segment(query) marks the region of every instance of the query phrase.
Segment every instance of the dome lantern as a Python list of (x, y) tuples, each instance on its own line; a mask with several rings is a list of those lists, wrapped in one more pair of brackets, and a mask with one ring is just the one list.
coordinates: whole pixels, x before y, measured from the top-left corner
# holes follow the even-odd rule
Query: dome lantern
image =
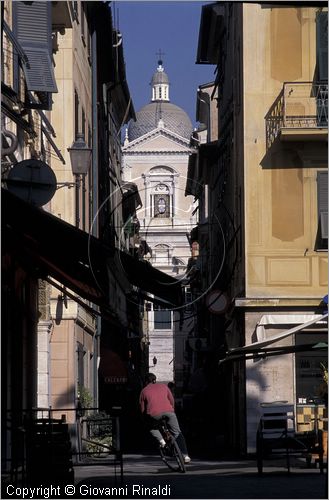
[(163, 63), (162, 59), (158, 59), (158, 66), (153, 76), (151, 81), (152, 91), (152, 99), (151, 97), (152, 102), (157, 101), (170, 102), (169, 95), (169, 80), (167, 75), (164, 71)]

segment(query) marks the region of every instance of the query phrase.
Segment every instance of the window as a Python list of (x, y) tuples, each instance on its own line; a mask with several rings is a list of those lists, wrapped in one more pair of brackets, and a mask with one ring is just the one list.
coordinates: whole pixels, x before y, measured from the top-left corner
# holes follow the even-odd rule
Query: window
[(151, 195), (152, 204), (152, 216), (158, 218), (166, 218), (170, 217), (171, 213), (170, 206), (170, 200), (169, 189), (166, 185), (161, 183), (157, 185), (154, 189), (154, 194)]
[(73, 1), (73, 7), (75, 18), (75, 19), (79, 24), (79, 14), (78, 5), (78, 1)]
[[(23, 50), (28, 59), (28, 64), (23, 62), (22, 67), (25, 77), (27, 89), (38, 93), (49, 93), (58, 92), (53, 68), (52, 59), (51, 2), (26, 2), (18, 1), (13, 3), (13, 22), (14, 34), (20, 46)], [(41, 109), (50, 109), (44, 107)], [(49, 105), (48, 101), (45, 105)], [(44, 99), (45, 103), (48, 100)]]
[(82, 2), (81, 5), (81, 38), (84, 45), (85, 47), (86, 45), (86, 16), (84, 2)]
[(321, 81), (326, 81), (327, 83), (328, 77), (328, 12), (318, 12), (316, 20), (317, 46), (317, 65), (318, 79)]
[(75, 133), (75, 137), (76, 139), (79, 132), (79, 99), (77, 91), (75, 91), (74, 98), (74, 119)]
[[(326, 351), (315, 350), (309, 351), (297, 352), (295, 356), (296, 368), (296, 389), (297, 403), (300, 399), (305, 400), (311, 399), (314, 400), (314, 398), (326, 400), (326, 397), (321, 392), (321, 388), (323, 385), (323, 371), (321, 367), (327, 364), (327, 358)], [(302, 331), (295, 335), (295, 339), (296, 345), (309, 344), (314, 344), (322, 342), (327, 342), (327, 333)]]
[(145, 174), (144, 178), (146, 199), (150, 201), (145, 206), (145, 213), (146, 217), (167, 218), (174, 217), (175, 213), (175, 186), (179, 175), (173, 168), (166, 166), (155, 166), (150, 169), (148, 173)]
[(154, 217), (159, 217), (166, 218), (170, 216), (170, 206), (169, 195), (156, 194), (155, 196), (154, 194)]
[(317, 185), (318, 207), (318, 228), (316, 242), (316, 250), (327, 250), (328, 246), (328, 171), (318, 171), (317, 176)]
[(164, 244), (157, 244), (154, 248), (154, 262), (158, 265), (163, 265), (167, 266), (170, 265), (171, 259), (172, 250), (168, 245)]
[(86, 138), (86, 121), (85, 112), (83, 108), (82, 109), (82, 122), (81, 133), (83, 134), (84, 138), (85, 140)]
[(171, 311), (164, 308), (162, 306), (154, 305), (153, 309), (154, 311), (154, 329), (157, 330), (170, 330), (172, 326), (172, 322), (171, 317), (172, 313)]

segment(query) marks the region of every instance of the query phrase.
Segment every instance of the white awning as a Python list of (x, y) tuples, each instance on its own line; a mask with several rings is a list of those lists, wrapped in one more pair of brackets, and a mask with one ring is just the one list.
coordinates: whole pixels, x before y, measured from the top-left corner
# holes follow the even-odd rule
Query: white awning
[(284, 328), (288, 325), (301, 325), (309, 322), (315, 320), (321, 321), (321, 314), (267, 314), (262, 316), (256, 326), (256, 335), (257, 341), (263, 341), (267, 340), (266, 336), (266, 332), (267, 328), (273, 328), (280, 327)]
[(297, 326), (273, 336), (269, 339), (258, 341), (257, 342), (240, 347), (234, 348), (229, 349), (228, 355), (233, 354), (242, 353), (245, 351), (251, 352), (255, 352), (259, 351), (263, 347), (267, 346), (287, 337), (297, 332), (317, 323), (323, 321), (328, 317), (328, 313), (321, 315), (314, 315), (315, 317), (308, 321), (298, 325)]

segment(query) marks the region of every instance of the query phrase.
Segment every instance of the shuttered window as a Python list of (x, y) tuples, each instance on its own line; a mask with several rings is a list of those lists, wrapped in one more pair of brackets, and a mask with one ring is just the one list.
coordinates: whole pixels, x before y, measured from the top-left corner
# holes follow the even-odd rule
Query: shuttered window
[(319, 12), (316, 19), (317, 39), (317, 58), (318, 76), (320, 81), (328, 80), (328, 12)]
[(321, 248), (327, 248), (328, 242), (328, 171), (319, 171), (317, 175), (317, 181), (318, 203), (319, 233), (321, 238), (320, 239), (321, 242), (319, 246)]
[(79, 122), (79, 99), (77, 91), (75, 91), (74, 94), (74, 115), (75, 133), (75, 139), (77, 139), (77, 135), (80, 133)]
[(57, 92), (57, 88), (53, 68), (51, 57), (52, 52), (51, 23), (51, 2), (47, 1), (39, 2), (41, 1), (28, 2), (16, 1), (12, 3), (13, 9), (14, 32), (17, 39), (28, 58), (28, 63), (23, 63), (23, 69), (25, 76), (28, 90), (38, 92)]

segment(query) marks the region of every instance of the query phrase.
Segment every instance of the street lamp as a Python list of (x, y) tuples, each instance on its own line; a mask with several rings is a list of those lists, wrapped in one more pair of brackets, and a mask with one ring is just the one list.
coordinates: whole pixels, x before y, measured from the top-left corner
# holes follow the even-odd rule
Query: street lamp
[(71, 165), (72, 172), (75, 177), (76, 181), (76, 226), (79, 227), (79, 223), (80, 219), (79, 214), (79, 199), (80, 179), (80, 175), (85, 176), (88, 172), (90, 164), (92, 150), (86, 145), (83, 134), (79, 133), (76, 137), (76, 139), (68, 150), (70, 155)]

